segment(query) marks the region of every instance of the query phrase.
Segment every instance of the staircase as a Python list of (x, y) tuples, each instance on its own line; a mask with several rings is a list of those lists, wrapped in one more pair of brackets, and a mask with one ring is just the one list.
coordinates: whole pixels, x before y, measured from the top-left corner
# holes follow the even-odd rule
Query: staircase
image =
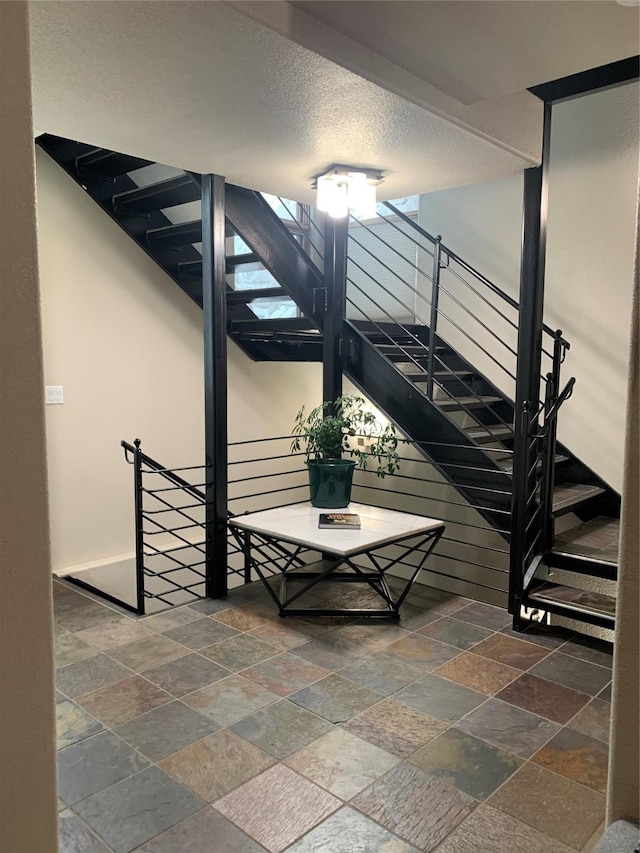
[[(568, 348), (560, 333), (544, 328), (541, 398), (527, 417), (515, 410), (513, 389), (519, 305), (394, 205), (386, 204), (380, 227), (354, 222), (350, 231), (346, 318), (340, 335), (344, 373), (388, 415), (511, 548), (514, 623), (520, 627), (522, 614), (535, 617), (546, 612), (607, 628), (614, 627), (620, 497), (568, 449), (555, 442), (556, 415), (563, 401), (559, 384), (560, 365)], [(282, 219), (260, 193), (226, 184), (228, 334), (254, 360), (321, 361), (326, 294), (321, 229), (305, 207), (297, 205)], [(202, 305), (200, 176), (46, 134), (36, 141), (198, 305)], [(514, 490), (519, 481), (526, 490), (527, 520), (519, 532), (514, 526)], [(404, 256), (387, 239), (394, 228), (401, 236)], [(384, 233), (384, 249), (371, 251), (375, 236)], [(391, 248), (398, 258), (393, 264), (380, 260)], [(527, 443), (529, 455), (523, 457), (518, 448)], [(261, 277), (258, 286), (249, 286), (254, 275)], [(522, 458), (530, 460), (522, 474)]]

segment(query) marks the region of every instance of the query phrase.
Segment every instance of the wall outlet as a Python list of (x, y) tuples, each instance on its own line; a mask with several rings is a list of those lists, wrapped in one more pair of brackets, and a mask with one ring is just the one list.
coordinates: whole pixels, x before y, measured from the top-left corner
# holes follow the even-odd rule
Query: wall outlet
[(63, 404), (64, 400), (63, 395), (63, 386), (45, 386), (45, 405)]

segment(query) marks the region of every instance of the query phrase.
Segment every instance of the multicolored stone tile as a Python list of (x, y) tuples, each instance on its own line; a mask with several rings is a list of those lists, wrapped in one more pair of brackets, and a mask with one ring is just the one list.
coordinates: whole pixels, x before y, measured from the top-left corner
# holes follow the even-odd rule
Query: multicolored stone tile
[(371, 707), (348, 722), (342, 728), (378, 746), (388, 752), (403, 758), (407, 757), (429, 741), (446, 730), (446, 724), (414, 709), (400, 704), (390, 697)]
[(79, 596), (75, 598), (66, 598), (61, 601), (54, 601), (54, 612), (56, 623), (71, 632), (75, 632), (94, 627), (112, 620), (116, 614), (114, 610), (100, 604), (85, 596)]
[(130, 670), (103, 654), (99, 654), (86, 659), (66, 666), (56, 671), (56, 685), (65, 695), (73, 698), (130, 676), (132, 674)]
[(339, 631), (328, 631), (313, 640), (292, 650), (293, 654), (324, 668), (329, 671), (339, 670), (348, 663), (359, 659), (369, 654), (370, 650), (365, 646), (342, 637)]
[(381, 652), (370, 656), (341, 670), (341, 675), (370, 689), (383, 696), (387, 696), (419, 678), (424, 674), (424, 670), (390, 657)]
[(569, 728), (608, 744), (610, 737), (610, 725), (611, 707), (610, 703), (598, 699), (594, 699), (575, 716), (568, 725)]
[(141, 639), (147, 636), (151, 636), (153, 632), (139, 621), (126, 617), (112, 619), (97, 626), (80, 631), (77, 634), (82, 640), (103, 651)]
[(482, 657), (471, 652), (464, 652), (437, 669), (435, 674), (453, 681), (490, 696), (496, 693), (519, 676), (520, 671), (510, 666)]
[(459, 619), (491, 630), (498, 631), (510, 624), (511, 618), (507, 611), (497, 607), (479, 602), (474, 602), (459, 610), (457, 610), (453, 618)]
[(371, 652), (380, 651), (392, 643), (407, 636), (409, 632), (405, 628), (393, 623), (368, 620), (351, 623), (339, 628), (336, 633), (340, 638), (345, 639), (365, 647)]
[(282, 653), (248, 669), (241, 671), (241, 675), (259, 684), (265, 688), (281, 696), (286, 696), (326, 676), (330, 673), (325, 669), (289, 653)]
[(613, 645), (603, 640), (586, 636), (578, 636), (562, 645), (562, 653), (579, 659), (611, 669), (613, 661)]
[(152, 761), (157, 761), (213, 733), (218, 727), (213, 721), (178, 701), (174, 701), (135, 718), (115, 728), (115, 733)]
[[(139, 853), (265, 853), (265, 849), (238, 828), (213, 808), (208, 806), (162, 833), (139, 849)], [(215, 839), (215, 851), (212, 851), (212, 839)]]
[(500, 632), (474, 646), (474, 654), (482, 656), (520, 670), (526, 670), (535, 665), (549, 654), (548, 650), (540, 646), (509, 637)]
[(501, 629), (500, 633), (513, 638), (539, 645), (552, 651), (558, 649), (574, 636), (573, 632), (557, 626), (549, 627), (540, 625), (536, 623), (532, 623), (526, 626), (523, 631), (516, 631), (510, 626)]
[(90, 713), (107, 726), (112, 727), (169, 702), (173, 697), (137, 674), (78, 697), (77, 701)]
[(607, 785), (608, 755), (608, 747), (600, 741), (566, 727), (559, 732), (530, 759), (535, 763), (592, 789), (605, 793)]
[(58, 836), (59, 853), (110, 853), (109, 849), (104, 845), (81, 819), (70, 810), (60, 811), (58, 818)]
[(476, 805), (476, 801), (466, 794), (430, 776), (411, 764), (402, 763), (391, 770), (354, 798), (351, 804), (387, 829), (426, 853), (431, 853), (446, 836), (467, 817)]
[(604, 818), (605, 810), (605, 796), (528, 762), (490, 798), (489, 804), (575, 850), (580, 850), (597, 829)]
[(237, 635), (237, 631), (230, 627), (207, 617), (203, 618), (163, 632), (163, 636), (175, 642), (194, 650), (202, 649), (210, 645)]
[(403, 689), (394, 695), (394, 699), (399, 703), (415, 709), (445, 722), (453, 722), (460, 719), (486, 700), (485, 695), (434, 675), (427, 675)]
[(59, 751), (58, 756), (58, 789), (67, 804), (72, 805), (140, 771), (149, 766), (149, 762), (133, 750), (130, 746), (110, 732), (102, 732)]
[(566, 687), (537, 677), (529, 673), (523, 673), (519, 678), (511, 683), (497, 695), (498, 699), (562, 724), (567, 723), (588, 701), (588, 696)]
[(350, 799), (394, 766), (400, 762), (399, 758), (362, 739), (340, 728), (336, 728), (295, 753), (286, 759), (286, 764), (314, 782), (344, 800)]
[(490, 699), (485, 704), (473, 711), (457, 723), (457, 728), (501, 748), (527, 759), (559, 730), (558, 725), (526, 711), (495, 699)]
[(179, 751), (159, 762), (159, 766), (171, 776), (206, 802), (211, 802), (225, 795), (269, 767), (276, 762), (274, 758), (251, 744), (228, 729), (223, 729)]
[(416, 849), (349, 807), (344, 807), (323, 822), (288, 849), (286, 853), (321, 853), (330, 851), (336, 853), (419, 853)]
[(379, 701), (381, 697), (378, 693), (339, 675), (332, 674), (327, 677), (289, 696), (289, 700), (323, 717), (333, 723), (343, 722), (373, 704)]
[(196, 653), (190, 654), (144, 672), (144, 678), (152, 682), (178, 698), (227, 677), (230, 672), (226, 669)]
[(237, 606), (215, 613), (212, 617), (213, 620), (224, 624), (239, 631), (247, 631), (254, 629), (267, 622), (278, 618), (277, 612), (273, 609), (269, 609), (260, 604), (248, 603)]
[(188, 654), (188, 649), (181, 645), (162, 635), (153, 635), (146, 638), (110, 650), (110, 656), (136, 672), (142, 672)]
[(460, 653), (460, 649), (413, 633), (407, 637), (393, 643), (385, 649), (385, 655), (395, 660), (421, 669), (425, 672), (430, 672)]
[(448, 836), (438, 849), (437, 853), (534, 853), (570, 853), (569, 848), (525, 825), (492, 807), (482, 803), (463, 823)]
[(484, 800), (509, 778), (523, 764), (523, 760), (452, 727), (414, 753), (409, 760), (427, 773), (452, 785), (477, 799)]
[(233, 675), (225, 679), (216, 682), (187, 696), (183, 700), (187, 705), (204, 714), (223, 726), (228, 726), (266, 706), (280, 700), (279, 696), (255, 683), (238, 675)]
[(57, 748), (61, 749), (103, 730), (102, 724), (77, 704), (69, 700), (64, 699), (56, 703), (56, 718)]
[(204, 802), (173, 780), (159, 768), (153, 766), (141, 772), (81, 801), (75, 807), (76, 813), (117, 853), (128, 853), (174, 824), (204, 807)]
[(554, 652), (530, 670), (532, 674), (575, 690), (593, 696), (597, 695), (611, 680), (611, 670), (558, 652)]
[(277, 621), (270, 621), (250, 631), (250, 635), (282, 651), (287, 651), (307, 643), (319, 634), (324, 633), (326, 629), (325, 625), (318, 626), (310, 622), (306, 623), (298, 620), (288, 618)]
[(228, 639), (214, 644), (202, 650), (202, 654), (232, 671), (237, 671), (245, 669), (277, 655), (280, 650), (271, 645), (248, 634), (238, 634)]
[(70, 664), (96, 656), (98, 652), (95, 648), (81, 640), (74, 634), (64, 631), (54, 638), (54, 644), (55, 666), (58, 668), (66, 666)]
[(260, 710), (254, 714), (241, 720), (231, 727), (234, 732), (276, 758), (281, 760), (332, 729), (333, 725), (312, 713), (286, 700), (281, 701)]
[[(145, 627), (149, 628), (158, 633), (161, 633), (197, 620), (201, 618), (202, 614), (195, 609), (196, 605), (189, 607), (174, 607), (166, 611), (144, 618), (140, 623)], [(206, 599), (207, 604), (212, 600)]]
[(492, 635), (492, 631), (470, 623), (448, 617), (443, 617), (425, 626), (417, 632), (421, 635), (464, 650), (468, 649)]
[[(272, 853), (280, 853), (340, 807), (340, 801), (324, 790), (283, 765), (277, 765), (234, 791), (216, 803), (217, 809)], [(292, 809), (291, 802), (296, 802), (296, 807)]]

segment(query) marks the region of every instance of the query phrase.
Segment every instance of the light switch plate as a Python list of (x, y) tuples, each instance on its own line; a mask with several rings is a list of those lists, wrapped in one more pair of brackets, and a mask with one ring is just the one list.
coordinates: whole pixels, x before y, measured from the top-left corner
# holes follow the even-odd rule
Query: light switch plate
[(63, 392), (63, 386), (45, 386), (45, 405), (60, 404), (64, 403)]

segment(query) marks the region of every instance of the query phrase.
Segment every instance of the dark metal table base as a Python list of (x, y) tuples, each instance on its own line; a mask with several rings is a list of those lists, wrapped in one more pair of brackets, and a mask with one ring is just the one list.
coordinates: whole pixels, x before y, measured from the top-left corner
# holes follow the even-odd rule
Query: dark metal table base
[[(285, 547), (281, 539), (232, 527), (232, 533), (244, 555), (247, 569), (253, 569), (262, 581), (275, 604), (281, 617), (337, 617), (350, 618), (399, 619), (399, 610), (426, 560), (444, 532), (444, 525), (424, 534), (413, 534), (390, 543), (346, 557), (327, 555), (331, 559), (324, 559), (306, 565), (299, 555), (309, 546), (292, 545), (292, 551)], [(385, 604), (380, 609), (354, 608), (313, 608), (293, 606), (295, 601), (322, 581), (368, 584)], [(394, 598), (385, 576), (389, 570), (426, 545), (428, 545), (417, 565), (412, 567), (412, 573), (398, 597)], [(272, 556), (269, 561), (281, 574), (277, 590), (269, 582), (270, 576), (263, 572), (264, 563), (259, 563), (254, 554), (254, 549), (265, 559), (264, 546), (277, 550), (281, 564)], [(382, 568), (373, 551), (411, 539), (420, 538), (418, 542), (403, 546), (403, 553)], [(366, 569), (352, 562), (354, 557), (366, 557), (374, 568)], [(290, 594), (288, 588), (288, 581), (309, 581), (295, 592)], [(252, 537), (258, 542), (252, 546)], [(393, 577), (397, 582), (404, 579)], [(351, 571), (344, 571), (344, 566)]]

